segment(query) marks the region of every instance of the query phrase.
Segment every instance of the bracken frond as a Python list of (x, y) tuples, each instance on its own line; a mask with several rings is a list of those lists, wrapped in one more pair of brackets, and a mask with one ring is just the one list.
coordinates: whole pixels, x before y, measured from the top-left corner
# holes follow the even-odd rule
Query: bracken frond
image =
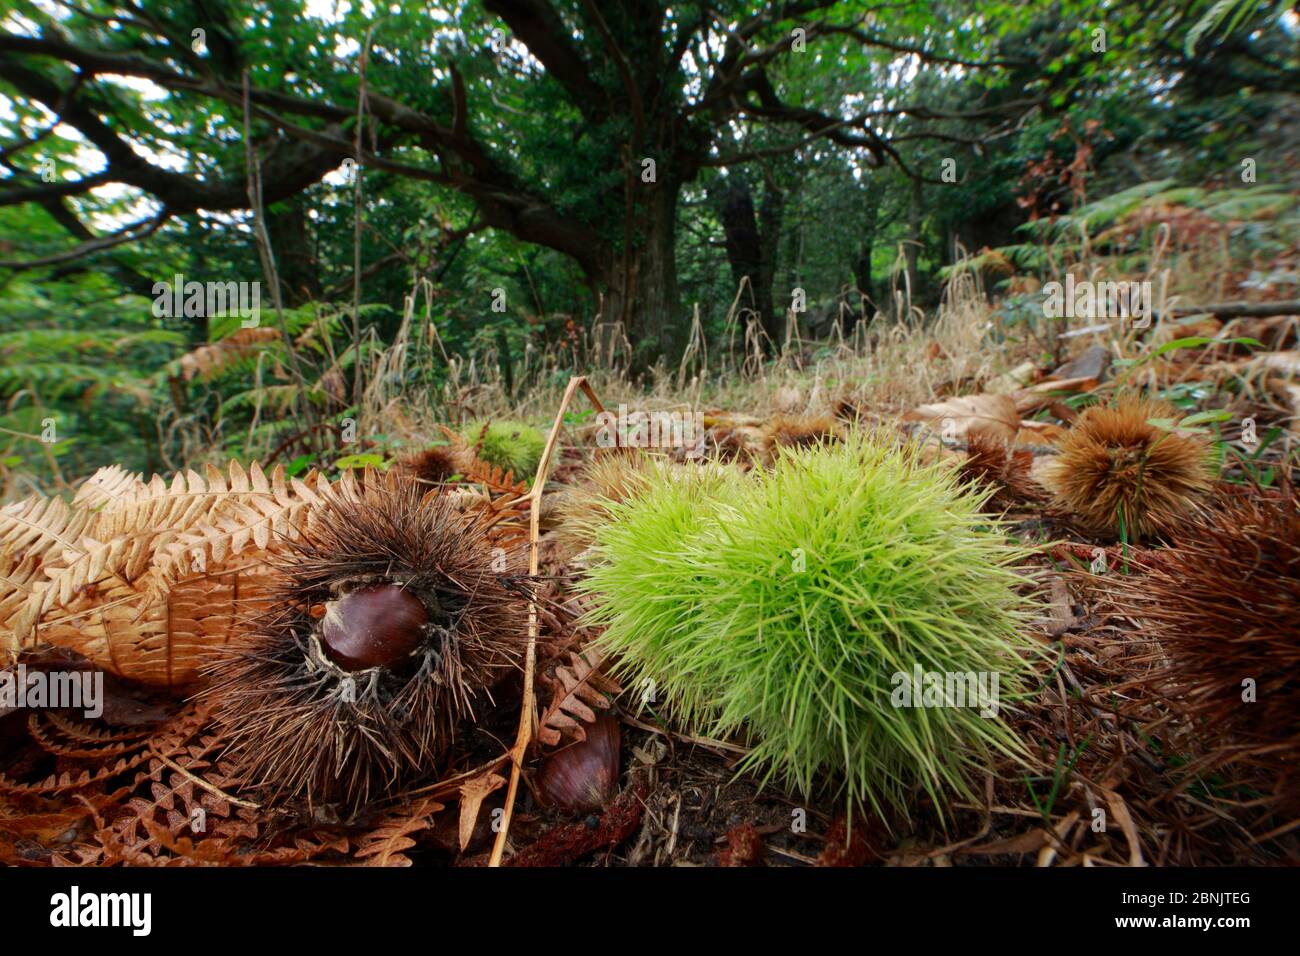
[(250, 355), (269, 343), (279, 341), (280, 334), (277, 329), (269, 327), (242, 328), (216, 342), (203, 345), (183, 355), (179, 360), (179, 367), (185, 380), (189, 381), (195, 378), (206, 379), (220, 372), (232, 362)]
[(310, 529), (312, 510), (356, 497), (359, 487), (349, 472), (335, 485), (312, 473), (304, 480), (286, 479), (279, 467), (268, 477), (255, 463), (246, 469), (233, 461), (225, 474), (209, 466), (206, 478), (190, 470), (166, 481), (156, 475), (149, 483), (120, 469), (103, 469), (76, 491), (72, 508), (57, 499), (33, 499), (0, 509), (0, 645), (9, 655), (42, 642), (74, 650), (115, 674), (148, 684), (173, 687), (193, 681), (202, 654), (229, 639), (239, 607), (257, 606), (265, 586), (264, 557)]

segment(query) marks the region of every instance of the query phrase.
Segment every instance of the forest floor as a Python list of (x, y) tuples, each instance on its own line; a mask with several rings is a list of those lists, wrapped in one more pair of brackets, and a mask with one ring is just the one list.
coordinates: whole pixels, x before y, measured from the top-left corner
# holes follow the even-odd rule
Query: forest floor
[[(957, 467), (967, 457), (973, 423), (994, 423), (1029, 482), (1009, 489), (1004, 516), (1014, 534), (1037, 550), (1031, 568), (1046, 595), (1033, 632), (1051, 652), (1036, 692), (1005, 716), (1034, 754), (1030, 768), (1005, 759), (971, 784), (971, 794), (940, 808), (919, 794), (906, 817), (845, 812), (832, 784), (805, 800), (735, 768), (746, 742), (697, 737), (614, 691), (607, 702), (619, 733), (618, 781), (605, 808), (571, 815), (542, 807), (536, 798), (543, 751), (530, 749), (505, 843), (505, 862), (517, 865), (835, 865), (978, 866), (1268, 865), (1300, 862), (1300, 823), (1265, 798), (1277, 785), (1230, 746), (1207, 745), (1156, 696), (1133, 691), (1160, 662), (1160, 649), (1109, 597), (1108, 580), (1143, 565), (1150, 548), (1091, 535), (1050, 500), (1035, 478), (1082, 406), (1139, 388), (1174, 403), (1185, 413), (1216, 412), (1215, 444), (1222, 455), (1217, 497), (1277, 498), (1295, 481), (1300, 414), (1300, 316), (1230, 318), (1204, 313), (1161, 319), (1147, 335), (1094, 333), (1063, 337), (1004, 325), (998, 306), (972, 285), (956, 282), (936, 321), (860, 331), (853, 342), (788, 343), (776, 365), (746, 361), (709, 377), (684, 366), (644, 390), (616, 371), (594, 370), (588, 380), (608, 408), (704, 409), (712, 448), (760, 461), (763, 430), (776, 418), (857, 420), (916, 438)], [(346, 825), (326, 814), (307, 819), (268, 812), (241, 795), (201, 702), (109, 680), (104, 723), (94, 728), (53, 712), (0, 711), (0, 861), (23, 865), (348, 863), (482, 865), (498, 832), (521, 697), (517, 683), (499, 689), (494, 708), (465, 737), (443, 778)], [(559, 671), (584, 649), (579, 604), (568, 585), (580, 570), (550, 530), (552, 496), (574, 483), (594, 450), (588, 416), (574, 414), (562, 431), (558, 457), (541, 500), (538, 709), (554, 705)], [(560, 386), (552, 384), (509, 400), (498, 383), (452, 382), (481, 418), (508, 414), (541, 423), (557, 415)], [(426, 406), (393, 393), (368, 412), (411, 449), (439, 434)], [(1251, 418), (1261, 440), (1249, 442), (1240, 424)]]

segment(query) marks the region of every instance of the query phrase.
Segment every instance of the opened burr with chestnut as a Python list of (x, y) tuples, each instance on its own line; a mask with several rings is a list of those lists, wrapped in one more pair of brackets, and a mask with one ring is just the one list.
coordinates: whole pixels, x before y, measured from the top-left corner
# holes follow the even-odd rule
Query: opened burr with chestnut
[(519, 568), (492, 542), (483, 526), (444, 495), (427, 491), (407, 476), (369, 483), (356, 501), (338, 500), (315, 515), (309, 533), (287, 547), (276, 568), (278, 581), (272, 601), (243, 627), (208, 668), (215, 721), (246, 785), (270, 804), (310, 809), (332, 804), (342, 816), (351, 816), (373, 799), (437, 774), (459, 729), (479, 715), (501, 679), (520, 665), (526, 640), (526, 600), (514, 578)]

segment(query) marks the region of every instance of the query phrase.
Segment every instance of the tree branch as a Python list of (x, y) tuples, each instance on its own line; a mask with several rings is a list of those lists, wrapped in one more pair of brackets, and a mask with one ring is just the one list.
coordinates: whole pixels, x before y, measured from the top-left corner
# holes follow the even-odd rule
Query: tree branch
[(559, 16), (546, 0), (484, 0), (484, 8), (504, 20), (514, 35), (520, 39), (545, 68), (547, 73), (564, 88), (571, 101), (589, 120), (597, 121), (606, 116), (606, 93), (592, 78), (591, 68), (568, 41), (568, 31)]
[[(73, 248), (59, 253), (28, 260), (0, 260), (0, 268), (19, 270), (36, 268), (68, 262), (81, 257), (119, 245), (147, 237), (157, 231), (170, 216), (169, 210), (165, 206), (154, 216), (136, 221), (109, 235), (84, 242)], [(143, 231), (135, 233), (144, 226)]]

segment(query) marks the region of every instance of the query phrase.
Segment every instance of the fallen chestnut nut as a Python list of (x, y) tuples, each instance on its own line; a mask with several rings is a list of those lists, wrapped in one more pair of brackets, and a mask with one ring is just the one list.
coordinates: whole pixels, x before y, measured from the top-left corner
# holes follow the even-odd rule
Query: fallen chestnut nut
[(546, 759), (539, 779), (539, 789), (546, 802), (565, 810), (586, 812), (602, 809), (616, 792), (619, 776), (621, 734), (619, 720), (609, 716), (601, 716), (592, 724), (585, 724), (586, 739), (557, 750)]
[(327, 603), (320, 623), (319, 634), (322, 650), (330, 660), (344, 670), (352, 671), (381, 666), (391, 666), (413, 653), (425, 639), (424, 627), (428, 622), (428, 613), (422, 601), (407, 589), (391, 584), (359, 588)]

